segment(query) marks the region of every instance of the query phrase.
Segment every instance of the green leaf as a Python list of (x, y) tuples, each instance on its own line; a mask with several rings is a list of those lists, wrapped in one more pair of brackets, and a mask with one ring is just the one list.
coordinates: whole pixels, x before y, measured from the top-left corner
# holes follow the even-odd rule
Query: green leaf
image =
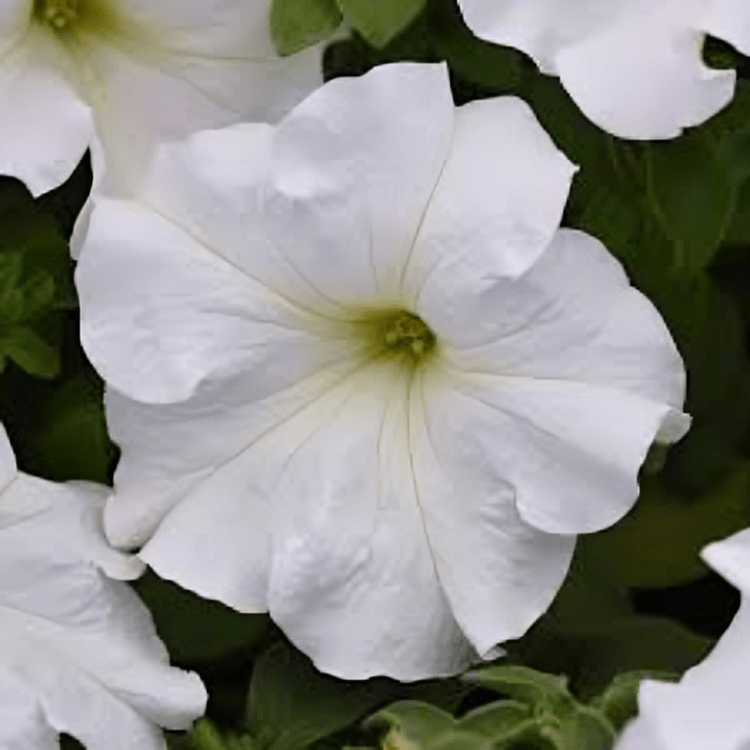
[(515, 701), (499, 701), (474, 709), (457, 721), (449, 714), (423, 702), (415, 701), (402, 701), (383, 708), (363, 723), (364, 729), (375, 730), (384, 725), (390, 728), (383, 747), (396, 749), (400, 744), (407, 748), (417, 748), (421, 750), (474, 750), (497, 748), (499, 743), (515, 741), (527, 735), (537, 724), (529, 707)]
[(611, 750), (615, 737), (614, 729), (605, 717), (597, 711), (585, 706), (576, 706), (572, 714), (559, 723), (559, 727), (549, 723), (546, 728), (546, 736), (550, 737), (559, 750)]
[(649, 203), (655, 216), (672, 244), (674, 252), (673, 270), (677, 273), (691, 276), (703, 269), (711, 262), (726, 234), (734, 212), (736, 197), (736, 188), (729, 176), (723, 163), (700, 130), (694, 130), (675, 140), (650, 145), (646, 150), (647, 184)]
[(633, 613), (620, 617), (598, 634), (590, 632), (580, 644), (577, 655), (578, 669), (576, 684), (581, 692), (589, 694), (607, 684), (618, 673), (636, 670), (649, 670), (681, 673), (705, 658), (713, 645), (712, 639), (695, 634), (679, 623), (666, 617), (654, 617)]
[(676, 673), (651, 670), (638, 670), (634, 671), (618, 674), (601, 694), (592, 699), (590, 706), (605, 715), (611, 725), (619, 732), (624, 726), (628, 720), (636, 716), (638, 712), (637, 696), (641, 681), (647, 678), (665, 681), (672, 681), (680, 678)]
[(117, 450), (108, 437), (103, 404), (103, 384), (93, 370), (81, 370), (55, 390), (36, 415), (33, 425), (24, 441), (24, 451), (27, 469), (35, 474), (54, 481), (87, 480), (105, 484), (109, 482), (111, 468), (117, 455)]
[(412, 700), (394, 703), (379, 711), (364, 722), (363, 727), (368, 730), (376, 729), (382, 725), (386, 725), (393, 728), (413, 741), (422, 744), (432, 742), (449, 730), (455, 725), (455, 720), (450, 714), (428, 703)]
[(72, 268), (67, 246), (53, 219), (38, 209), (30, 193), (20, 181), (0, 176), (0, 361), (10, 359), (27, 372), (40, 377), (52, 377), (58, 374), (60, 367), (60, 355), (55, 336), (57, 324), (48, 316), (58, 309), (71, 306), (75, 300), (72, 278)]
[(493, 738), (502, 738), (513, 732), (517, 731), (518, 727), (531, 719), (533, 715), (529, 706), (519, 702), (510, 700), (505, 700), (486, 704), (466, 713), (456, 724), (459, 729)]
[(734, 470), (719, 483), (701, 496), (687, 499), (676, 492), (660, 477), (644, 477), (641, 482), (641, 494), (633, 510), (615, 525), (598, 533), (586, 535), (580, 540), (581, 552), (586, 554), (591, 565), (607, 569), (612, 581), (621, 586), (662, 588), (688, 582), (709, 572), (698, 553), (708, 543), (725, 537), (750, 525), (750, 461), (736, 461)]
[(664, 473), (677, 490), (696, 495), (705, 493), (731, 470), (735, 451), (747, 433), (750, 422), (750, 366), (745, 345), (745, 331), (738, 304), (705, 275), (699, 275), (685, 283), (661, 287), (655, 300), (665, 318), (682, 354), (689, 374), (686, 410), (693, 418), (693, 423), (686, 437), (670, 450)]
[(132, 584), (151, 612), (160, 636), (167, 646), (172, 658), (182, 664), (198, 664), (213, 661), (260, 641), (266, 637), (269, 629), (269, 620), (266, 615), (242, 614), (216, 601), (203, 598), (149, 571)]
[(568, 680), (565, 676), (548, 674), (520, 665), (493, 665), (468, 672), (462, 677), (466, 681), (509, 696), (521, 702), (534, 707), (542, 707), (546, 710), (556, 710), (572, 705), (574, 700), (567, 688)]
[(300, 51), (328, 37), (341, 23), (342, 15), (335, 0), (272, 0), (269, 18), (271, 37), (279, 55), (289, 55)]
[(188, 732), (180, 734), (171, 733), (166, 735), (167, 747), (171, 750), (262, 750), (260, 746), (247, 735), (242, 736), (234, 734), (220, 732), (211, 720), (205, 717), (197, 720)]
[(711, 144), (717, 156), (722, 162), (729, 176), (736, 184), (740, 184), (750, 177), (750, 81), (740, 79), (737, 82), (734, 96), (730, 104), (700, 128), (704, 135)]
[(0, 334), (0, 355), (6, 356), (27, 372), (33, 375), (44, 377), (53, 377), (59, 372), (60, 362), (58, 351), (52, 346), (46, 342), (31, 328), (27, 326), (15, 326), (8, 333)]
[(495, 743), (485, 737), (456, 729), (447, 732), (436, 740), (422, 746), (426, 750), (494, 750)]
[(337, 0), (340, 9), (346, 22), (355, 29), (372, 45), (379, 48), (383, 47), (412, 22), (419, 15), (426, 5), (426, 0), (374, 0)]
[(256, 662), (252, 676), (248, 701), (247, 726), (253, 736), (268, 738), (265, 750), (302, 750), (317, 740), (332, 734), (352, 724), (387, 699), (393, 694), (393, 685), (388, 680), (374, 679), (358, 682), (349, 682), (318, 672), (308, 658), (283, 643), (278, 643), (266, 651)]

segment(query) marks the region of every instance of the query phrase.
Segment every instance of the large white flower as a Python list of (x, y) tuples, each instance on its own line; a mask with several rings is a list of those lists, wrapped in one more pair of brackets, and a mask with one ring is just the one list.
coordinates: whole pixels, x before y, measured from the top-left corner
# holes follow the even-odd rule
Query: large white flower
[(161, 150), (146, 191), (136, 202), (98, 200), (77, 273), (82, 311), (82, 338), (90, 357), (108, 382), (107, 411), (111, 433), (123, 452), (104, 522), (115, 545), (143, 546), (140, 555), (162, 575), (243, 611), (267, 611), (320, 668), (349, 678), (385, 673), (404, 680), (455, 672), (499, 642), (521, 635), (546, 608), (564, 578), (577, 533), (609, 526), (629, 509), (637, 496), (636, 472), (658, 429), (666, 440), (683, 434), (684, 368), (662, 320), (648, 301), (630, 286), (619, 264), (589, 235), (557, 228), (574, 171), (520, 99), (503, 97), (454, 108), (445, 66), (398, 64), (379, 67), (359, 79), (337, 79), (316, 91), (276, 127), (247, 124), (201, 134)]
[(725, 106), (734, 95), (735, 71), (709, 69), (700, 58), (705, 33), (724, 39), (745, 54), (750, 54), (750, 4), (745, 0), (458, 0), (467, 23), (477, 35), (492, 42), (518, 48), (531, 56), (544, 73), (559, 76), (563, 85), (588, 118), (607, 131), (624, 138), (659, 139), (675, 137), (685, 127), (700, 124)]
[(102, 147), (110, 188), (131, 189), (158, 141), (182, 137), (198, 129), (233, 123), (247, 117), (265, 119), (283, 113), (321, 82), (319, 47), (282, 60), (274, 54), (269, 38), (266, 0), (3, 0), (0, 7), (0, 172), (22, 178), (36, 195), (64, 182), (96, 134), (95, 165), (99, 172)]
[(166, 650), (157, 636), (148, 611), (127, 584), (118, 579), (136, 578), (143, 570), (142, 561), (111, 548), (103, 535), (102, 516), (107, 488), (85, 483), (56, 484), (18, 472), (5, 431), (0, 428), (0, 747), (10, 749), (55, 750), (59, 732), (77, 737), (89, 750), (162, 750), (164, 745), (160, 728), (184, 729), (205, 710), (206, 692), (198, 676), (169, 667)]
[(740, 608), (727, 630), (704, 661), (686, 672), (678, 685), (648, 680), (643, 681), (639, 690), (639, 716), (627, 725), (616, 746), (616, 750), (744, 750), (750, 747), (750, 712), (747, 705), (750, 692), (750, 528), (721, 541), (711, 544), (703, 550), (702, 556), (708, 564), (739, 589), (742, 595)]

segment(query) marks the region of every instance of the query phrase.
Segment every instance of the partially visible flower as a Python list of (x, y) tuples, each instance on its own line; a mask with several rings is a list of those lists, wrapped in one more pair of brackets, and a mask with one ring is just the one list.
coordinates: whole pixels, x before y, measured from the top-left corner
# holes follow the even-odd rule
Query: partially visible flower
[(685, 673), (679, 683), (673, 684), (644, 679), (641, 684), (638, 698), (639, 716), (627, 725), (614, 750), (737, 750), (746, 750), (750, 745), (750, 712), (747, 705), (750, 692), (750, 528), (721, 541), (710, 544), (701, 552), (705, 561), (741, 592), (740, 608), (728, 628), (705, 660)]
[(137, 577), (144, 570), (140, 560), (109, 547), (102, 532), (102, 513), (108, 488), (86, 483), (57, 484), (17, 472), (12, 449), (0, 425), (0, 686), (0, 748), (58, 749), (57, 734), (64, 732), (77, 738), (89, 750), (164, 750), (161, 728), (184, 729), (205, 710), (206, 692), (198, 676), (169, 667), (166, 650), (157, 636), (147, 609), (123, 580)]
[(269, 37), (266, 0), (4, 0), (0, 7), (0, 172), (21, 178), (36, 195), (64, 182), (97, 134), (94, 150), (97, 179), (106, 164), (109, 189), (129, 191), (139, 178), (156, 142), (185, 136), (198, 129), (228, 124), (248, 117), (264, 119), (282, 114), (322, 81), (319, 47), (282, 59), (273, 52)]
[(332, 80), (300, 105), (276, 127), (247, 124), (201, 134), (162, 150), (139, 201), (98, 200), (77, 272), (84, 346), (106, 380), (109, 430), (123, 451), (104, 521), (113, 543), (133, 548), (163, 576), (245, 612), (267, 611), (322, 670), (357, 679), (382, 673), (406, 680), (457, 672), (504, 640), (520, 636), (547, 607), (565, 576), (577, 534), (606, 527), (626, 513), (639, 494), (635, 475), (655, 435), (676, 440), (685, 430), (683, 364), (657, 311), (629, 283), (621, 267), (593, 237), (558, 227), (574, 168), (544, 132), (525, 103), (510, 96), (454, 107), (445, 66), (398, 64), (379, 67), (361, 78)]
[(736, 75), (733, 70), (712, 70), (703, 63), (701, 55), (704, 37), (707, 33), (727, 41), (745, 54), (750, 54), (750, 3), (745, 0), (458, 0), (467, 24), (478, 36), (492, 42), (517, 48), (531, 56), (544, 74), (555, 75), (588, 118), (617, 137), (637, 139), (667, 139), (679, 135), (683, 128), (700, 124), (724, 107), (733, 97)]

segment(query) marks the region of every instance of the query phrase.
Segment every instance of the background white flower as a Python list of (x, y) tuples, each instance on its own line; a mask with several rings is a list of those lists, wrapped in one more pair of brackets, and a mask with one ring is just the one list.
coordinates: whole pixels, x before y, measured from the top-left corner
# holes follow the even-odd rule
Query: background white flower
[(728, 628), (705, 660), (685, 673), (676, 685), (644, 679), (639, 690), (639, 716), (627, 725), (616, 746), (616, 750), (744, 750), (750, 746), (750, 713), (747, 708), (750, 691), (750, 528), (721, 541), (709, 544), (701, 554), (708, 564), (739, 589), (742, 595), (740, 608)]
[(322, 81), (319, 46), (282, 60), (273, 52), (268, 31), (267, 0), (4, 0), (0, 14), (0, 173), (18, 176), (36, 195), (64, 182), (96, 135), (95, 164), (98, 173), (105, 162), (109, 188), (128, 189), (138, 180), (156, 142), (182, 137), (198, 129), (232, 123), (244, 118), (267, 119), (285, 112)]
[(143, 571), (142, 561), (111, 548), (103, 537), (102, 514), (107, 488), (87, 483), (54, 484), (16, 471), (13, 454), (4, 429), (0, 427), (0, 684), (0, 748), (56, 749), (58, 732), (75, 736), (90, 750), (163, 750), (161, 727), (185, 729), (205, 710), (206, 692), (198, 676), (169, 667), (167, 652), (157, 636), (147, 609), (123, 580), (137, 577)]
[(482, 39), (517, 48), (530, 55), (544, 73), (557, 76), (584, 113), (597, 125), (619, 137), (641, 139), (663, 139), (677, 136), (684, 127), (700, 124), (725, 106), (733, 96), (736, 74), (731, 70), (711, 70), (702, 62), (701, 51), (706, 32), (733, 44), (742, 53), (750, 55), (750, 4), (745, 0), (458, 0), (468, 26)]
[(503, 641), (521, 635), (549, 604), (565, 575), (577, 533), (603, 528), (625, 514), (637, 497), (636, 472), (658, 429), (673, 440), (685, 430), (683, 364), (658, 313), (629, 283), (619, 265), (592, 236), (558, 228), (574, 168), (543, 131), (526, 104), (515, 98), (488, 99), (455, 109), (444, 66), (399, 64), (379, 67), (359, 79), (335, 79), (305, 100), (277, 127), (245, 125), (203, 133), (161, 150), (145, 193), (136, 201), (98, 200), (77, 272), (84, 347), (109, 384), (107, 412), (111, 434), (123, 451), (104, 521), (113, 543), (134, 548), (163, 576), (243, 611), (267, 611), (321, 670), (359, 679), (379, 672), (409, 680), (456, 672)]

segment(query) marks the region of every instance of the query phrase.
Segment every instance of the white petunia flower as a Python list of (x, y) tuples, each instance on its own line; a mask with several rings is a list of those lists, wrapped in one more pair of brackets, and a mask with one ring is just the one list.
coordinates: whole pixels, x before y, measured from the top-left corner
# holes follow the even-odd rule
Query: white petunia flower
[(745, 0), (458, 0), (465, 19), (472, 31), (485, 40), (519, 49), (532, 57), (542, 72), (556, 76), (587, 117), (602, 128), (621, 138), (646, 139), (667, 139), (679, 135), (683, 128), (700, 124), (724, 107), (733, 97), (736, 74), (731, 70), (712, 70), (702, 62), (703, 39), (707, 33), (727, 41), (744, 54), (750, 54), (750, 3)]
[(94, 151), (97, 174), (105, 162), (109, 189), (130, 191), (138, 180), (158, 141), (184, 137), (195, 130), (233, 123), (245, 118), (264, 119), (282, 114), (321, 82), (320, 47), (283, 59), (274, 54), (269, 37), (266, 0), (2, 0), (0, 8), (0, 173), (20, 177), (36, 195), (58, 185), (67, 178), (97, 134)]
[(638, 698), (639, 716), (627, 725), (614, 750), (746, 750), (750, 745), (750, 713), (747, 708), (750, 691), (750, 528), (721, 541), (713, 543), (704, 548), (702, 556), (708, 564), (739, 589), (742, 596), (740, 608), (728, 628), (705, 660), (687, 671), (677, 685), (645, 679), (641, 684)]
[(198, 676), (169, 667), (167, 652), (157, 636), (147, 609), (123, 580), (137, 577), (143, 571), (142, 561), (109, 547), (102, 531), (102, 513), (108, 488), (86, 483), (57, 484), (17, 472), (12, 450), (5, 433), (0, 425), (0, 673), (0, 748), (47, 750), (58, 748), (57, 734), (64, 732), (78, 738), (89, 750), (162, 750), (164, 744), (160, 727), (184, 729), (204, 711), (207, 694)]
[(323, 670), (354, 679), (382, 673), (405, 680), (454, 673), (504, 640), (520, 636), (547, 607), (565, 576), (577, 533), (605, 528), (627, 512), (638, 494), (636, 473), (658, 429), (668, 441), (685, 431), (683, 364), (658, 313), (629, 283), (619, 265), (592, 236), (558, 228), (574, 168), (543, 131), (526, 104), (512, 97), (454, 107), (445, 66), (406, 64), (381, 66), (360, 78), (335, 80), (316, 91), (276, 127), (249, 124), (204, 133), (160, 151), (145, 193), (135, 202), (98, 200), (77, 273), (84, 346), (108, 383), (108, 425), (123, 454), (104, 521), (113, 544), (135, 548), (161, 575), (244, 612), (266, 611)]

